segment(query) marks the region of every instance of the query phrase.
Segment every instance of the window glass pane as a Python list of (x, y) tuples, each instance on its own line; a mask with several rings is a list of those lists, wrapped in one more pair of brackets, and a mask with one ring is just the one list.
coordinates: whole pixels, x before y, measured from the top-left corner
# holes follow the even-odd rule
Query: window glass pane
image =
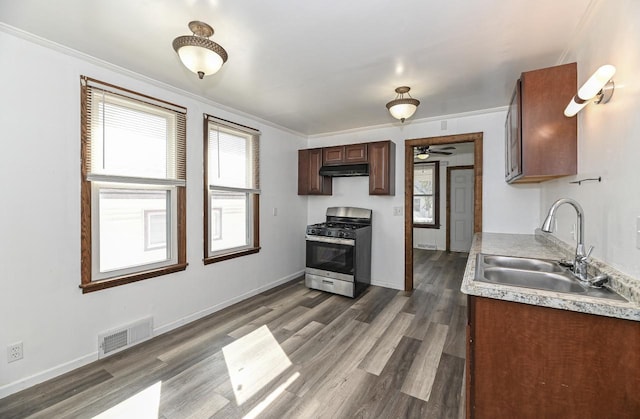
[(99, 272), (104, 272), (168, 260), (169, 256), (167, 243), (168, 219), (167, 214), (171, 195), (169, 190), (122, 189), (100, 188), (99, 193)]
[(210, 197), (211, 218), (210, 219), (210, 246), (211, 252), (217, 252), (223, 250), (247, 246), (248, 244), (248, 230), (249, 204), (248, 206), (249, 193), (220, 191), (212, 191)]
[(91, 172), (96, 173), (123, 176), (161, 178), (174, 178), (175, 164), (168, 163), (167, 154), (174, 161), (173, 141), (169, 139), (174, 137), (175, 125), (175, 118), (172, 114), (129, 100), (100, 92), (95, 92), (92, 126), (92, 159)]
[(416, 165), (414, 169), (414, 195), (433, 195), (433, 166), (421, 165)]
[(212, 207), (211, 212), (211, 240), (222, 240), (222, 207)]
[(250, 137), (233, 134), (214, 126), (209, 132), (208, 160), (209, 164), (208, 173), (209, 184), (220, 186), (246, 188), (253, 188), (251, 170), (252, 169), (250, 151)]
[(148, 250), (166, 247), (167, 229), (166, 210), (157, 211), (159, 210), (144, 210), (145, 216), (145, 250)]
[(432, 224), (435, 222), (434, 217), (434, 213), (433, 196), (421, 196), (419, 197), (414, 197), (414, 209), (413, 213), (414, 223), (427, 223)]

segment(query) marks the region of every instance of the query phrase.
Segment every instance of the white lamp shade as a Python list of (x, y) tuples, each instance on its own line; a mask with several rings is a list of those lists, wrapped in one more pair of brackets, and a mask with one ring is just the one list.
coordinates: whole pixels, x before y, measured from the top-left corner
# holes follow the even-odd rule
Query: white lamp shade
[(430, 155), (427, 153), (423, 153), (425, 152), (418, 154), (416, 157), (421, 160), (425, 160), (429, 158)]
[(197, 73), (201, 72), (205, 75), (210, 75), (216, 73), (222, 66), (224, 62), (223, 58), (215, 52), (209, 49), (198, 46), (190, 46), (186, 45), (179, 48), (177, 52), (182, 62), (188, 69), (197, 74)]
[[(594, 73), (579, 89), (576, 96), (575, 95), (564, 110), (564, 115), (568, 117), (573, 117), (582, 109), (605, 88), (615, 73), (616, 69), (613, 65), (604, 65), (599, 68)], [(607, 103), (614, 91), (611, 89), (608, 97), (606, 97), (603, 103)], [(595, 102), (600, 103), (602, 97)]]
[(417, 108), (416, 104), (408, 103), (399, 103), (401, 104), (396, 104), (390, 107), (389, 106), (389, 111), (394, 118), (402, 120), (409, 118), (414, 114)]
[(604, 65), (599, 68), (596, 71), (583, 85), (578, 91), (578, 95), (580, 99), (588, 101), (597, 95), (598, 93), (607, 83), (612, 78), (615, 73), (616, 69), (613, 65)]
[(569, 103), (567, 106), (564, 111), (564, 115), (568, 117), (572, 117), (574, 116), (583, 108), (589, 103), (589, 101), (585, 101), (581, 103), (576, 102), (575, 96)]

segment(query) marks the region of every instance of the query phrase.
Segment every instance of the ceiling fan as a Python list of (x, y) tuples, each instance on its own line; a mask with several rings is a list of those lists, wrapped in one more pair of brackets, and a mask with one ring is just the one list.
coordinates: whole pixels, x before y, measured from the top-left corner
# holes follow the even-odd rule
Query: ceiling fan
[(450, 155), (454, 153), (447, 151), (443, 150), (455, 150), (455, 147), (449, 146), (444, 147), (435, 149), (428, 146), (419, 146), (414, 148), (414, 155), (417, 159), (424, 160), (428, 159), (431, 154), (446, 155)]

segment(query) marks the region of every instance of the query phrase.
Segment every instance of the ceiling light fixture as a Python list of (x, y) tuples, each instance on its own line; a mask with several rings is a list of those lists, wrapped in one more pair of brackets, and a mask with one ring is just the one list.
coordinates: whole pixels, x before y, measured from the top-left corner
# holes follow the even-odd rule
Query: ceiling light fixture
[(564, 115), (568, 117), (573, 117), (592, 100), (596, 104), (605, 104), (609, 102), (613, 94), (615, 86), (612, 78), (617, 69), (612, 65), (603, 65), (583, 84), (564, 111)]
[(424, 160), (428, 159), (430, 155), (425, 151), (420, 151), (419, 154), (416, 155), (417, 158), (421, 160)]
[(194, 35), (180, 36), (174, 39), (173, 44), (173, 48), (178, 54), (183, 64), (191, 71), (197, 74), (201, 80), (206, 75), (211, 75), (217, 72), (228, 59), (227, 53), (223, 47), (216, 43), (208, 39), (214, 32), (213, 28), (209, 25), (203, 22), (197, 21), (191, 21), (188, 26)]
[[(389, 111), (394, 118), (399, 119), (402, 123), (414, 114), (420, 101), (411, 97), (408, 92), (410, 91), (410, 87), (402, 86), (395, 89), (397, 94), (395, 99), (387, 103), (386, 106)], [(408, 98), (404, 98), (404, 94), (407, 94)]]

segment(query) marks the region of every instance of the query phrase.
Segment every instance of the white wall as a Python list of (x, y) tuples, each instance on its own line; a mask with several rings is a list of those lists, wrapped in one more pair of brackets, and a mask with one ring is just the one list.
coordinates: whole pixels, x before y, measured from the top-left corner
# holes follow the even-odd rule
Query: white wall
[(308, 223), (324, 221), (326, 208), (330, 206), (355, 206), (373, 209), (372, 284), (398, 289), (404, 289), (404, 216), (393, 216), (393, 207), (404, 207), (404, 140), (409, 139), (476, 132), (484, 132), (483, 177), (483, 231), (532, 234), (538, 223), (540, 203), (539, 185), (527, 185), (511, 186), (504, 183), (504, 133), (505, 109), (486, 113), (446, 118), (448, 129), (441, 130), (441, 120), (413, 120), (382, 127), (375, 127), (330, 135), (313, 137), (309, 141), (310, 148), (370, 141), (391, 140), (396, 143), (396, 196), (368, 196), (368, 177), (344, 178), (333, 178), (333, 196), (310, 196), (308, 202)]
[(439, 193), (440, 197), (439, 204), (440, 217), (439, 221), (440, 225), (440, 229), (424, 228), (413, 228), (414, 240), (414, 247), (419, 248), (433, 248), (431, 246), (435, 246), (436, 250), (446, 250), (446, 234), (447, 236), (446, 225), (447, 220), (446, 205), (447, 168), (457, 166), (474, 165), (474, 157), (473, 153), (462, 153), (449, 156), (440, 156), (435, 159), (440, 160), (439, 187)]
[[(593, 11), (592, 18), (583, 28), (563, 62), (578, 62), (578, 85), (583, 84), (597, 68), (604, 64), (612, 64), (618, 69), (614, 77), (616, 88), (611, 102), (605, 105), (588, 105), (578, 115), (578, 176), (543, 184), (540, 217), (542, 221), (551, 204), (559, 197), (570, 197), (576, 199), (582, 206), (585, 212), (585, 244), (595, 246), (594, 256), (609, 263), (629, 275), (640, 278), (640, 251), (636, 244), (637, 219), (640, 215), (640, 166), (637, 161), (640, 154), (640, 53), (640, 2), (633, 0), (618, 0), (609, 2), (601, 1)], [(569, 208), (560, 208), (557, 235), (569, 244), (576, 244), (569, 233), (576, 220), (575, 210)], [(580, 186), (567, 183), (572, 180), (602, 176), (602, 183), (587, 182)]]
[[(0, 49), (5, 60), (0, 69), (0, 124), (3, 130), (0, 158), (1, 198), (0, 237), (0, 349), (21, 340), (24, 345), (24, 359), (10, 364), (0, 357), (0, 397), (93, 360), (97, 357), (97, 336), (100, 332), (152, 315), (156, 333), (163, 332), (299, 275), (304, 267), (304, 234), (307, 198), (297, 196), (297, 150), (307, 144), (304, 138), (262, 122), (216, 108), (213, 104), (153, 82), (99, 65), (95, 61), (64, 53), (0, 32)], [(80, 281), (80, 78), (83, 74), (188, 107), (187, 138), (187, 256), (189, 265), (186, 271), (83, 295), (79, 287)], [(202, 116), (204, 112), (261, 129), (261, 251), (257, 254), (204, 266), (202, 251)], [(272, 216), (274, 207), (278, 207), (278, 216)]]

